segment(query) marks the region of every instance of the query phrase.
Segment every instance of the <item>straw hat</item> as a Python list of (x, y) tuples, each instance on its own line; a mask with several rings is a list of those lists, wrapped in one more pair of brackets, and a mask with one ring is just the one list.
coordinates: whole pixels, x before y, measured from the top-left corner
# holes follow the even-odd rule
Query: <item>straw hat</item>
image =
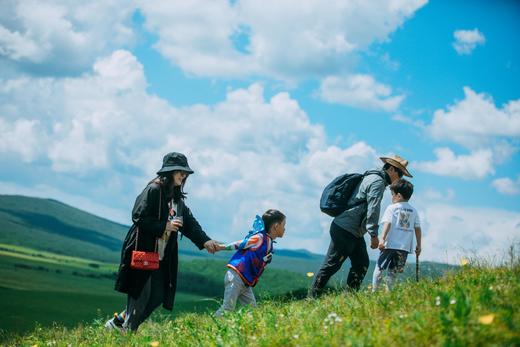
[(392, 156), (394, 157), (380, 157), (381, 160), (385, 163), (387, 163), (401, 170), (405, 176), (412, 177), (413, 177), (406, 168), (408, 164), (408, 161), (397, 155)]

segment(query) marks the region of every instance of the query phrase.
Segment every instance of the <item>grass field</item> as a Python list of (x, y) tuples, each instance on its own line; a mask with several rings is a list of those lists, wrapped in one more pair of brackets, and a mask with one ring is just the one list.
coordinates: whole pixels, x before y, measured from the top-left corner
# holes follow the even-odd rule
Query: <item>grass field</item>
[(520, 267), (517, 261), (514, 265), (494, 268), (476, 264), (470, 264), (437, 280), (426, 279), (419, 282), (405, 282), (399, 285), (391, 292), (382, 291), (374, 294), (366, 290), (356, 293), (335, 292), (314, 300), (262, 301), (257, 309), (243, 308), (218, 320), (212, 313), (191, 313), (173, 317), (156, 315), (151, 321), (144, 323), (138, 332), (122, 335), (117, 332), (106, 332), (102, 326), (102, 319), (71, 329), (62, 327), (38, 328), (23, 336), (5, 337), (4, 342), (7, 346), (23, 345), (104, 346), (122, 345), (127, 346), (337, 346), (489, 346), (520, 346)]
[[(90, 322), (96, 318), (104, 319), (115, 311), (124, 308), (126, 296), (113, 290), (115, 272), (118, 265), (40, 251), (24, 247), (0, 244), (0, 313), (0, 328), (7, 332), (21, 333), (34, 329), (36, 323), (47, 327), (55, 323), (69, 327), (82, 323)], [(225, 261), (211, 260), (181, 261), (178, 282), (178, 288), (174, 310), (175, 315), (187, 312), (198, 312), (213, 311), (217, 309), (223, 292), (223, 277), (226, 270)], [(304, 292), (310, 280), (304, 276), (283, 270), (267, 269), (262, 282), (254, 289), (259, 298), (284, 296), (291, 292)]]
[[(19, 333), (34, 329), (36, 322), (43, 326), (49, 326), (55, 322), (62, 325), (72, 327), (81, 322), (90, 322), (95, 318), (105, 317), (124, 307), (126, 300), (125, 296), (113, 290), (115, 265), (92, 262), (49, 254), (50, 258), (40, 256), (31, 258), (27, 253), (35, 251), (26, 249), (11, 253), (6, 250), (5, 244), (0, 254), (0, 309), (3, 313), (0, 317), (0, 327), (7, 331)], [(175, 312), (191, 312), (217, 308), (217, 303), (213, 300), (209, 300), (204, 296), (179, 292), (176, 299)]]

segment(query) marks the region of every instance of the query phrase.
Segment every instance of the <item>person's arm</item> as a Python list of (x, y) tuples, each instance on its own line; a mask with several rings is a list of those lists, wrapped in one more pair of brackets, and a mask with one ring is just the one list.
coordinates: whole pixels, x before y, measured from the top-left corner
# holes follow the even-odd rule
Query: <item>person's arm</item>
[[(212, 241), (204, 231), (196, 219), (193, 215), (190, 209), (185, 205), (183, 205), (183, 214), (182, 212), (183, 220), (183, 225), (180, 232), (189, 239), (200, 249), (207, 248), (211, 253), (210, 249), (205, 246), (208, 241)], [(217, 250), (215, 249), (213, 252)]]
[(379, 243), (379, 244), (378, 248), (381, 250), (385, 249), (385, 243), (388, 236), (388, 233), (391, 227), (391, 223), (387, 222), (385, 222), (383, 226), (383, 228), (381, 240)]
[[(248, 242), (246, 244), (242, 249), (246, 249), (250, 248), (254, 249), (258, 247), (262, 244), (263, 239), (263, 235), (261, 234), (256, 234), (249, 238)], [(222, 244), (221, 244), (219, 249), (222, 250), (236, 250), (240, 247), (239, 246), (243, 241), (244, 240), (240, 240), (233, 242), (226, 245)]]
[(152, 184), (146, 187), (143, 191), (136, 199), (132, 213), (132, 221), (138, 226), (140, 231), (144, 233), (150, 234), (157, 238), (162, 236), (166, 227), (166, 218), (163, 220), (159, 220), (159, 209), (163, 206), (160, 206), (160, 185)]
[(421, 238), (422, 234), (421, 227), (416, 226), (415, 228), (416, 244), (416, 252), (417, 256), (419, 256), (421, 252)]
[(384, 194), (385, 186), (384, 182), (381, 180), (377, 180), (368, 187), (366, 194), (367, 202), (366, 227), (366, 231), (370, 234), (371, 238), (371, 248), (376, 249), (379, 243), (378, 234), (378, 225), (380, 213), (380, 206), (383, 195)]

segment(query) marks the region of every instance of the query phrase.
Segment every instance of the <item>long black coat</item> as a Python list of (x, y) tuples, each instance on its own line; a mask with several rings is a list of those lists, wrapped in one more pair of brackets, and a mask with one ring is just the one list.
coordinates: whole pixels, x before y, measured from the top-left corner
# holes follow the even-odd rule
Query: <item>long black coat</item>
[[(132, 214), (133, 223), (124, 240), (121, 255), (121, 260), (115, 286), (116, 290), (128, 294), (137, 299), (144, 287), (151, 274), (150, 270), (135, 270), (130, 268), (131, 254), (135, 247), (136, 238), (138, 230), (137, 250), (144, 251), (155, 251), (156, 239), (163, 235), (166, 225), (169, 211), (168, 203), (171, 198), (166, 196), (166, 189), (157, 182), (151, 182), (136, 199)], [(163, 307), (172, 311), (175, 296), (178, 266), (178, 246), (177, 233), (172, 233), (166, 246), (163, 258), (157, 271), (161, 271), (164, 277), (164, 296)], [(183, 217), (183, 226), (179, 231), (193, 242), (199, 249), (203, 249), (204, 243), (210, 239), (203, 230), (186, 205), (181, 201), (178, 205), (178, 215)]]

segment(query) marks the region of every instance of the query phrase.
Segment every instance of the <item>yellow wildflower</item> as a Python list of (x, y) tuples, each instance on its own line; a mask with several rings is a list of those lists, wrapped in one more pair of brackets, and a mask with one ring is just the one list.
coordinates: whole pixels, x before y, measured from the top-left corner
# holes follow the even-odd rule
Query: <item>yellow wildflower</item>
[(314, 273), (312, 272), (307, 272), (306, 276), (307, 274), (307, 277), (313, 277), (314, 275)]
[(479, 321), (481, 324), (488, 325), (492, 324), (493, 320), (494, 320), (495, 316), (494, 314), (487, 314), (489, 315), (484, 315), (480, 317), (479, 316)]
[(152, 341), (154, 342), (150, 342), (150, 346), (154, 347), (158, 347), (159, 346), (159, 342), (157, 341)]
[(462, 266), (465, 266), (469, 264), (470, 263), (469, 259), (465, 258), (462, 258), (460, 262), (461, 267)]

